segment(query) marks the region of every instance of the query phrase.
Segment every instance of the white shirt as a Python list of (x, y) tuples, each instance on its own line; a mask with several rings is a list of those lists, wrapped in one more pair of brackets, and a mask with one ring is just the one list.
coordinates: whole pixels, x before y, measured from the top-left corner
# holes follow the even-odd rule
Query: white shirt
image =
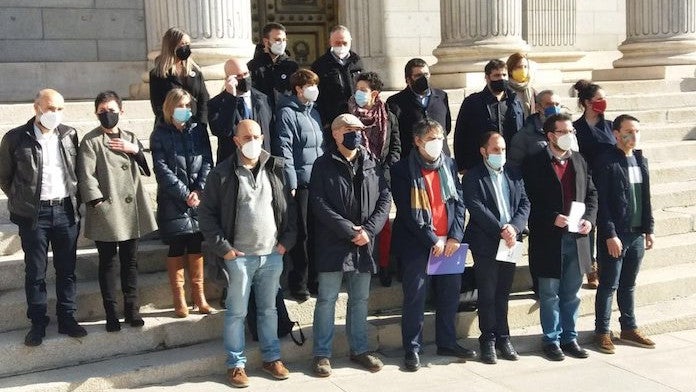
[(40, 144), (42, 153), (42, 168), (41, 185), (40, 200), (62, 199), (68, 196), (66, 181), (66, 177), (64, 171), (63, 160), (60, 149), (60, 142), (57, 129), (43, 134), (36, 124), (34, 130), (37, 141)]
[(490, 175), (495, 193), (496, 202), (500, 215), (499, 222), (503, 225), (509, 223), (510, 219), (510, 206), (509, 199), (510, 191), (504, 173), (503, 169), (499, 170), (495, 170), (485, 164)]
[(237, 97), (239, 97), (243, 98), (246, 108), (251, 116), (253, 112), (252, 111), (251, 92), (252, 91), (246, 91), (246, 92), (242, 94), (238, 94)]

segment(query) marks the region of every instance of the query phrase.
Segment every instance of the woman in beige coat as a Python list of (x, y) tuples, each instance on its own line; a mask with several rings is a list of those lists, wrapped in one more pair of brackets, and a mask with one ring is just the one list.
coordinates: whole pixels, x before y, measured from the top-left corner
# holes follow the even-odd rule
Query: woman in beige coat
[(145, 325), (139, 313), (137, 281), (137, 251), (139, 238), (157, 229), (151, 201), (141, 181), (141, 173), (149, 176), (150, 172), (140, 143), (134, 134), (117, 127), (119, 116), (123, 113), (121, 98), (114, 91), (106, 91), (99, 94), (95, 101), (95, 110), (101, 126), (89, 132), (82, 140), (79, 147), (78, 172), (81, 198), (86, 204), (84, 236), (94, 240), (99, 254), (99, 280), (106, 316), (106, 330), (112, 332), (121, 330), (116, 310), (116, 255), (119, 255), (121, 284), (124, 300), (124, 321), (135, 328)]

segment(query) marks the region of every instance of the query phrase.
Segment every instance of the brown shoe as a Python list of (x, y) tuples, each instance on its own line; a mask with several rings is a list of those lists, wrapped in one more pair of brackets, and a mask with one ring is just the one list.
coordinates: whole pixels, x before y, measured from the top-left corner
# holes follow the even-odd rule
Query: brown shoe
[(615, 347), (612, 341), (611, 333), (606, 333), (604, 334), (594, 334), (594, 338), (597, 348), (602, 352), (608, 354), (615, 354)]
[(587, 287), (590, 289), (597, 289), (599, 284), (598, 275), (598, 266), (597, 262), (593, 259), (592, 261), (591, 268), (591, 272), (587, 274)]
[(269, 362), (263, 362), (263, 370), (270, 375), (276, 379), (281, 380), (286, 380), (289, 376), (289, 371), (280, 360)]
[(639, 329), (621, 331), (620, 339), (624, 342), (645, 348), (655, 348), (655, 343), (641, 332)]
[(313, 371), (316, 376), (321, 377), (326, 377), (330, 376), (332, 370), (329, 358), (325, 357), (317, 356), (313, 360)]
[(249, 386), (249, 380), (245, 372), (245, 369), (240, 367), (237, 367), (228, 369), (227, 373), (227, 377), (229, 382), (233, 387), (240, 388), (244, 388)]
[(373, 354), (369, 352), (367, 352), (357, 355), (351, 355), (350, 360), (354, 362), (359, 364), (369, 371), (374, 373), (379, 371), (382, 369), (383, 365), (382, 361), (378, 357)]

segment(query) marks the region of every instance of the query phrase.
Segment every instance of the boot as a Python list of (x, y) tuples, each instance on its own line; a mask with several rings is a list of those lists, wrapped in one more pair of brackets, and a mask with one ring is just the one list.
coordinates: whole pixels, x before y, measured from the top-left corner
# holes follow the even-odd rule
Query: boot
[(180, 256), (176, 257), (167, 257), (167, 267), (169, 279), (173, 297), (174, 308), (176, 316), (182, 318), (187, 317), (189, 312), (185, 297), (184, 288), (184, 256)]
[(188, 257), (189, 272), (191, 281), (191, 286), (192, 298), (200, 314), (208, 314), (212, 313), (213, 309), (206, 301), (204, 290), (204, 260), (202, 254), (189, 254)]
[(130, 324), (131, 327), (144, 327), (144, 321), (139, 313), (139, 307), (137, 304), (129, 302), (124, 302), (124, 314), (125, 322)]
[(121, 330), (120, 324), (116, 310), (116, 304), (111, 302), (104, 302), (103, 306), (104, 305), (106, 317), (106, 325), (105, 327), (107, 332), (116, 332)]

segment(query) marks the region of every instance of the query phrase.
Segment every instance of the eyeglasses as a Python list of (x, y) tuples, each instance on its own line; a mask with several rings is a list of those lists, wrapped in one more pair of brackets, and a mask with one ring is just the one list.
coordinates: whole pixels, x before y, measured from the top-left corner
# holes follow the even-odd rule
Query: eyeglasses
[(576, 134), (576, 130), (575, 129), (572, 129), (568, 130), (557, 130), (553, 131), (553, 133), (568, 134)]

